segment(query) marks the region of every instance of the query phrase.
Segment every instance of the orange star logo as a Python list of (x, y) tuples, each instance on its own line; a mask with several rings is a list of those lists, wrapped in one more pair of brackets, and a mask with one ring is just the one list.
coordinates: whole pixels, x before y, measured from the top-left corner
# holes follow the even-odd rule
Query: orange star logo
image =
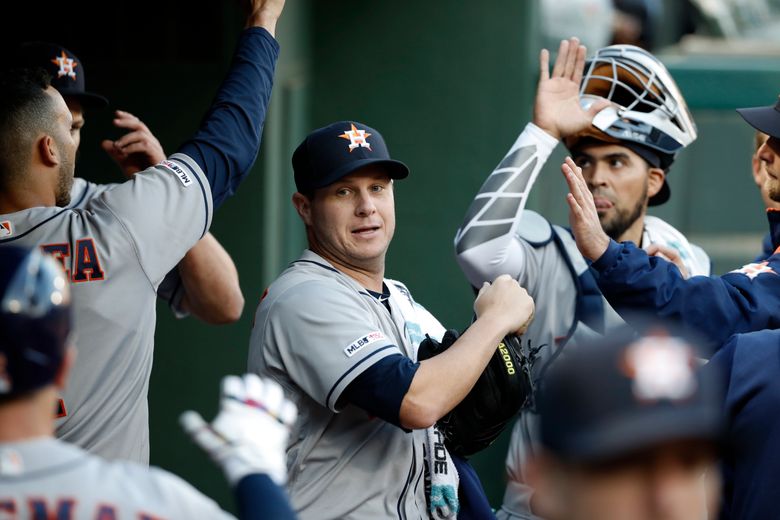
[(67, 76), (75, 80), (76, 78), (76, 73), (74, 69), (78, 65), (73, 58), (68, 57), (64, 51), (61, 51), (61, 56), (55, 57), (50, 61), (59, 67), (57, 74), (58, 77)]
[(351, 124), (351, 130), (345, 131), (345, 133), (338, 136), (338, 137), (350, 140), (349, 149), (350, 154), (355, 148), (362, 147), (367, 148), (371, 151), (370, 143), (368, 143), (367, 138), (373, 134), (368, 133), (364, 130), (357, 129), (354, 124)]

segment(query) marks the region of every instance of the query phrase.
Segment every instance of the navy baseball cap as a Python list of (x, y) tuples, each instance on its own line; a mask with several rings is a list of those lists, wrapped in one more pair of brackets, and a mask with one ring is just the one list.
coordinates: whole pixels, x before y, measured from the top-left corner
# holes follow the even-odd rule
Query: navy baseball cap
[(11, 396), (21, 394), (50, 384), (54, 379), (62, 363), (71, 330), (71, 303), (68, 281), (62, 267), (50, 256), (42, 253), (37, 249), (28, 249), (11, 246), (0, 247), (0, 396)]
[(681, 440), (711, 441), (717, 446), (723, 441), (722, 384), (715, 371), (701, 369), (696, 347), (680, 337), (669, 335), (662, 329), (640, 335), (626, 328), (596, 340), (567, 347), (564, 357), (553, 366), (543, 381), (538, 398), (542, 444), (555, 455), (565, 461), (584, 464), (607, 462), (670, 442)]
[(87, 91), (85, 87), (85, 76), (82, 64), (78, 57), (67, 49), (57, 44), (46, 42), (35, 41), (24, 43), (18, 47), (12, 61), (17, 65), (28, 67), (42, 67), (49, 73), (52, 79), (52, 86), (59, 91), (63, 97), (73, 97), (77, 99), (86, 107), (98, 108), (108, 105), (108, 100), (103, 96)]
[(737, 111), (747, 123), (756, 129), (772, 137), (780, 139), (780, 96), (775, 105), (737, 109)]
[(340, 121), (318, 129), (309, 134), (293, 153), (292, 162), (297, 192), (307, 192), (327, 186), (357, 170), (369, 165), (375, 165), (384, 168), (392, 179), (401, 179), (408, 176), (409, 170), (405, 164), (391, 158), (383, 138), (377, 130), (355, 121)]

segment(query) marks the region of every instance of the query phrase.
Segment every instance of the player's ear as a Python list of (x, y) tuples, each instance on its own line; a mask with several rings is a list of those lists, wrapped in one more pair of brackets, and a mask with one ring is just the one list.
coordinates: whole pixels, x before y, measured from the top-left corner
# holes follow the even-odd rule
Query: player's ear
[(292, 201), (295, 208), (305, 225), (310, 226), (312, 221), (311, 214), (311, 201), (309, 197), (299, 192), (295, 192), (292, 197)]
[(652, 197), (658, 193), (661, 189), (663, 185), (666, 175), (663, 169), (659, 168), (648, 168), (648, 198)]
[(77, 351), (74, 345), (70, 344), (66, 348), (65, 355), (63, 356), (63, 360), (54, 378), (54, 383), (57, 388), (61, 390), (65, 388), (73, 365), (77, 355)]
[(52, 136), (45, 134), (37, 140), (35, 144), (35, 150), (41, 161), (45, 166), (53, 166), (59, 164), (60, 160), (60, 151)]

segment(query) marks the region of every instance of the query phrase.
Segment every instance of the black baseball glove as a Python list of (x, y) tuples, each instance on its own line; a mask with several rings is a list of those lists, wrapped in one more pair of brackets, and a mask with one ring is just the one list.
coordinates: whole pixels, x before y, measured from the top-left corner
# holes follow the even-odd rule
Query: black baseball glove
[[(437, 426), (445, 438), (445, 444), (450, 453), (468, 457), (490, 445), (524, 406), (531, 406), (533, 395), (531, 372), (534, 354), (523, 350), (520, 339), (513, 335), (508, 335), (498, 344), (494, 355), (470, 392), (456, 407), (437, 422)], [(454, 328), (446, 331), (440, 343), (428, 336), (421, 342), (418, 352), (418, 362), (430, 358), (446, 350), (458, 339), (459, 334)]]

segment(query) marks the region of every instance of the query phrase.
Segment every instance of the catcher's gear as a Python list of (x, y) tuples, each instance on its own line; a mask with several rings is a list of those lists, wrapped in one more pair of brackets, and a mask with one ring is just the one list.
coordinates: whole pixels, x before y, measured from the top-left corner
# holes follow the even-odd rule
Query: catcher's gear
[(222, 393), (219, 414), (210, 425), (197, 412), (188, 411), (181, 414), (180, 421), (183, 428), (203, 450), (207, 452), (215, 462), (221, 466), (231, 485), (235, 485), (242, 477), (255, 473), (266, 473), (280, 486), (286, 482), (286, 460), (285, 451), (290, 429), (297, 415), (297, 409), (294, 403), (285, 398), (281, 387), (274, 381), (260, 378), (254, 374), (247, 374), (242, 377), (226, 376), (222, 382)]
[[(653, 165), (666, 170), (672, 164), (678, 151), (692, 143), (697, 138), (697, 129), (683, 96), (669, 72), (657, 58), (643, 49), (632, 45), (612, 45), (598, 50), (592, 59), (588, 60), (580, 87), (580, 98), (583, 108), (588, 109), (596, 99), (605, 98), (614, 104), (595, 115), (592, 126), (584, 131), (564, 139), (567, 148), (574, 150), (587, 139), (644, 147), (658, 157), (659, 164)], [(670, 198), (667, 183), (650, 201), (651, 206), (661, 204)]]
[[(533, 396), (533, 388), (531, 370), (535, 355), (533, 351), (525, 352), (518, 337), (513, 335), (508, 335), (498, 344), (494, 354), (472, 389), (460, 403), (437, 422), (437, 426), (444, 436), (447, 449), (454, 454), (462, 456), (469, 456), (480, 451), (490, 445), (523, 407), (532, 406)], [(446, 350), (458, 339), (459, 335), (455, 329), (446, 330), (441, 343), (428, 336), (419, 344), (418, 361), (430, 358)]]
[(71, 333), (71, 303), (68, 280), (62, 267), (51, 257), (37, 250), (7, 246), (0, 249), (0, 395), (16, 395), (42, 387), (52, 382), (61, 365)]

